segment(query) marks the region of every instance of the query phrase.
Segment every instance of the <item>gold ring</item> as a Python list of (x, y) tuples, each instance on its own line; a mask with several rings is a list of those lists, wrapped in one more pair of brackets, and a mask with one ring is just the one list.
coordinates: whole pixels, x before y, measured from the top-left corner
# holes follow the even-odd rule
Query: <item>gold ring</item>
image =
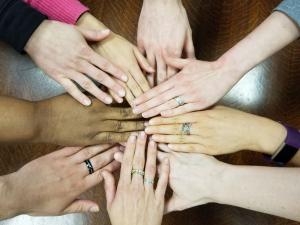
[(131, 175), (137, 175), (144, 176), (145, 174), (146, 173), (142, 170), (138, 169), (132, 169), (131, 171)]

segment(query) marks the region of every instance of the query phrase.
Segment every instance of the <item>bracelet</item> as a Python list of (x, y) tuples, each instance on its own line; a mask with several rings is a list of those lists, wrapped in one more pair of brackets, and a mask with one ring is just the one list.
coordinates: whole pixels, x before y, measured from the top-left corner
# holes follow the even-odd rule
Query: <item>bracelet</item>
[(282, 146), (272, 155), (271, 160), (277, 164), (281, 166), (282, 166), (289, 162), (296, 154), (300, 148), (300, 132), (296, 129), (283, 124), (287, 131), (287, 135), (285, 140)]

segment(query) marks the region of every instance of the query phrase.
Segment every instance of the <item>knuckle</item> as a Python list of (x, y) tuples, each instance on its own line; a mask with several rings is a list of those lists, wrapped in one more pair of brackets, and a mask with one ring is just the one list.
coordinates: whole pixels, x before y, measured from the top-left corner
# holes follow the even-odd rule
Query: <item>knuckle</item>
[(81, 88), (84, 88), (86, 90), (91, 90), (92, 88), (92, 82), (88, 80), (83, 80), (85, 81), (82, 81), (80, 85), (83, 87)]
[(115, 131), (118, 131), (123, 129), (122, 122), (120, 121), (115, 121), (113, 125)]
[(156, 172), (156, 166), (152, 165), (149, 165), (148, 168), (148, 172), (151, 174), (155, 174)]
[(87, 57), (90, 57), (91, 55), (91, 51), (90, 47), (86, 45), (83, 45), (79, 47), (79, 55)]

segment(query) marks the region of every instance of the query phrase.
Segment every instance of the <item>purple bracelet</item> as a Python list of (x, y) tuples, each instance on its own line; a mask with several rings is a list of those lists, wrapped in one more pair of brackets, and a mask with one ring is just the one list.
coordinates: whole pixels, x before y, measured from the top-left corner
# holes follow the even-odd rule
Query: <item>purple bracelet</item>
[(300, 149), (300, 132), (296, 129), (283, 124), (287, 130), (287, 136), (285, 140), (285, 144), (286, 144), (295, 148)]

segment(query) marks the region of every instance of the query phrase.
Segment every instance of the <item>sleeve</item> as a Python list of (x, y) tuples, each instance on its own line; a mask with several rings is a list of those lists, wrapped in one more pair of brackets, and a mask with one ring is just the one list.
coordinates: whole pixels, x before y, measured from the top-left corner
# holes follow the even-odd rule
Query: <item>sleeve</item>
[(283, 0), (275, 9), (275, 11), (279, 11), (285, 14), (289, 17), (300, 27), (300, 0)]
[(89, 10), (86, 6), (82, 5), (80, 1), (76, 0), (23, 0), (31, 6), (49, 17), (49, 19), (55, 20), (66, 23), (71, 24), (75, 24), (81, 15)]
[(27, 42), (30, 38), (33, 33), (38, 27), (47, 17), (37, 11), (26, 4), (20, 0), (0, 0), (0, 40), (5, 42), (9, 44), (17, 50), (17, 51), (22, 52)]

